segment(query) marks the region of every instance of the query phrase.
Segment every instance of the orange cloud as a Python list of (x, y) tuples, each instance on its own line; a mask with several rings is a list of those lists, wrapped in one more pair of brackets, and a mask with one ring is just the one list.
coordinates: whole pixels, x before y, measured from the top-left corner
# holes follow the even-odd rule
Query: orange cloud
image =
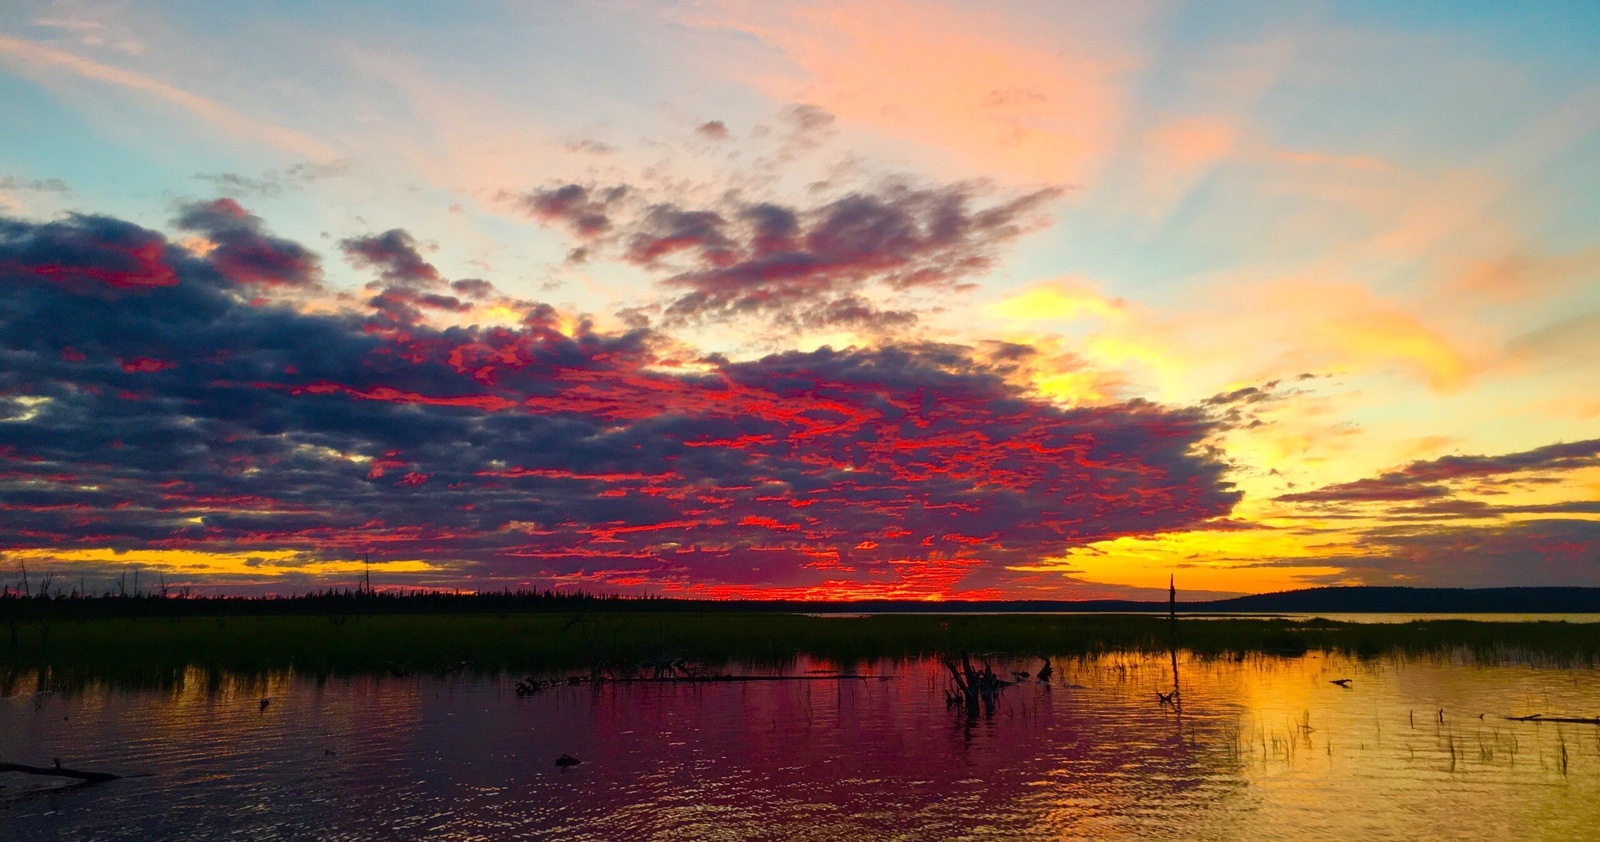
[(1147, 209), (1165, 212), (1173, 207), (1215, 166), (1234, 154), (1243, 142), (1240, 128), (1235, 120), (1217, 115), (1201, 115), (1177, 119), (1156, 127), (1144, 137), (1142, 190), (1146, 195)]
[(1057, 183), (1081, 179), (1110, 148), (1124, 106), (1118, 77), (1133, 65), (1127, 56), (1108, 52), (1109, 41), (1085, 37), (1073, 45), (1016, 30), (998, 14), (977, 14), (924, 3), (888, 2), (863, 5), (818, 4), (784, 14), (768, 4), (729, 4), (700, 25), (728, 28), (752, 34), (779, 50), (802, 71), (796, 76), (768, 76), (757, 81), (776, 99), (812, 102), (851, 124), (907, 144), (936, 146), (962, 166), (1024, 179)]

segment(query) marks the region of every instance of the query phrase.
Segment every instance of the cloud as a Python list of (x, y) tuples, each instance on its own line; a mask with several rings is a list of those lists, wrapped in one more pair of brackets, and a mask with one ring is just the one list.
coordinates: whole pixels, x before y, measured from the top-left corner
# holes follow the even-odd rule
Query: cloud
[(63, 180), (58, 178), (42, 179), (30, 179), (11, 176), (0, 176), (0, 190), (11, 190), (56, 193), (63, 194), (69, 192), (69, 188)]
[(985, 308), (988, 313), (1010, 323), (1024, 324), (1038, 322), (1060, 324), (1084, 318), (1117, 321), (1126, 317), (1127, 303), (1119, 299), (1106, 297), (1087, 284), (1076, 282), (1054, 282), (1034, 285), (1011, 294)]
[(223, 198), (208, 202), (198, 202), (184, 205), (174, 223), (180, 229), (197, 232), (204, 236), (209, 263), (234, 283), (273, 286), (311, 286), (318, 283), (321, 271), (317, 255), (297, 243), (267, 234), (262, 219), (248, 212), (232, 198)]
[(908, 324), (913, 318), (908, 311), (883, 311), (866, 296), (870, 286), (885, 294), (921, 288), (949, 288), (994, 266), (997, 248), (1041, 224), (1045, 206), (1060, 193), (1046, 188), (981, 204), (985, 192), (971, 183), (922, 188), (892, 183), (877, 190), (855, 192), (809, 207), (731, 199), (716, 208), (688, 208), (672, 202), (655, 202), (626, 213), (620, 199), (640, 193), (622, 185), (601, 190), (570, 184), (524, 195), (521, 204), (543, 220), (560, 222), (598, 249), (664, 275), (662, 283), (675, 293), (663, 309), (670, 324), (747, 317), (763, 318), (787, 327)]
[(565, 148), (568, 152), (579, 153), (601, 156), (614, 154), (617, 150), (615, 146), (595, 139), (582, 139), (565, 144)]
[(100, 216), (72, 215), (65, 220), (41, 224), (33, 224), (0, 218), (0, 271), (12, 276), (30, 275), (86, 294), (107, 294), (107, 290), (169, 286), (177, 283), (176, 273), (166, 261), (168, 245), (159, 234), (122, 221)]
[(560, 225), (581, 238), (592, 238), (608, 232), (612, 224), (610, 216), (612, 207), (629, 196), (629, 189), (623, 185), (605, 188), (570, 183), (528, 192), (515, 198), (516, 205), (543, 223)]
[[(1202, 443), (1217, 430), (1208, 412), (1137, 401), (1069, 410), (1031, 396), (969, 347), (922, 345), (786, 353), (740, 362), (712, 356), (684, 365), (680, 347), (644, 329), (606, 333), (537, 304), (515, 328), (397, 326), (379, 301), (362, 310), (316, 313), (254, 297), (224, 274), (218, 256), (172, 247), (159, 233), (105, 217), (80, 216), (53, 223), (0, 222), (0, 491), (7, 525), (0, 550), (50, 554), (59, 561), (93, 551), (264, 553), (290, 551), (299, 559), (347, 559), (368, 549), (381, 560), (422, 559), (434, 566), (407, 581), (477, 585), (566, 582), (708, 594), (721, 589), (813, 588), (838, 596), (858, 592), (999, 594), (1017, 581), (1006, 566), (1095, 540), (1189, 527), (1229, 513), (1239, 496)], [(408, 234), (346, 239), (346, 249), (394, 285), (433, 281)], [(188, 209), (209, 231), (241, 216), (214, 203)]]
[(1324, 578), (1333, 582), (1440, 587), (1592, 586), (1600, 572), (1600, 521), (1552, 518), (1485, 527), (1394, 527), (1365, 534), (1362, 542), (1367, 551), (1362, 557), (1340, 559), (1344, 571)]
[(726, 125), (720, 119), (703, 123), (695, 129), (695, 133), (701, 137), (715, 141), (724, 141), (729, 139), (730, 133)]
[(1288, 502), (1339, 503), (1418, 500), (1448, 496), (1452, 493), (1442, 483), (1468, 479), (1481, 479), (1516, 474), (1537, 474), (1575, 470), (1600, 466), (1600, 439), (1566, 443), (1557, 443), (1523, 451), (1494, 456), (1472, 455), (1455, 455), (1413, 462), (1399, 469), (1374, 477), (1328, 486), (1317, 490), (1280, 496), (1278, 500)]
[(24, 71), (64, 70), (80, 77), (114, 85), (143, 93), (179, 107), (230, 133), (269, 144), (315, 160), (326, 161), (333, 157), (329, 147), (317, 140), (300, 132), (248, 118), (223, 105), (149, 76), (98, 62), (26, 40), (0, 35), (0, 62), (7, 63)]
[(665, 255), (683, 252), (686, 266), (664, 282), (670, 287), (687, 290), (667, 306), (667, 315), (678, 322), (758, 314), (797, 323), (827, 323), (827, 313), (846, 297), (863, 302), (859, 292), (871, 282), (892, 290), (948, 286), (989, 269), (995, 260), (994, 248), (1035, 226), (1041, 207), (1058, 194), (1046, 189), (975, 209), (973, 189), (963, 186), (927, 189), (891, 187), (876, 193), (855, 193), (813, 208), (793, 208), (767, 203), (742, 206), (729, 218), (701, 211), (690, 216), (675, 210), (662, 214), (674, 222), (689, 221), (694, 225), (642, 229), (626, 255), (631, 261), (650, 264)]
[(392, 229), (383, 233), (347, 238), (340, 241), (340, 246), (354, 266), (376, 269), (379, 279), (367, 285), (378, 292), (367, 303), (395, 325), (414, 325), (424, 320), (423, 310), (465, 313), (472, 307), (450, 292), (459, 291), (474, 297), (473, 292), (482, 292), (483, 288), (468, 281), (460, 291), (449, 285), (434, 266), (422, 258), (415, 239), (404, 229)]
[(957, 9), (939, 5), (884, 1), (867, 6), (728, 4), (697, 9), (688, 24), (735, 31), (782, 55), (780, 64), (750, 77), (771, 99), (809, 103), (793, 112), (790, 122), (826, 116), (829, 131), (867, 131), (881, 137), (901, 154), (922, 152), (941, 169), (996, 174), (1024, 183), (1073, 183), (1097, 169), (1113, 145), (1125, 116), (1122, 74), (1136, 61), (1122, 46), (1128, 42), (1121, 30), (1142, 12), (1093, 6), (1075, 10), (1067, 27), (1012, 20), (1004, 9)]
[(209, 183), (222, 192), (232, 195), (251, 195), (265, 197), (275, 197), (285, 193), (302, 190), (319, 181), (344, 175), (349, 169), (348, 164), (341, 162), (321, 164), (303, 162), (281, 170), (268, 171), (257, 178), (236, 173), (197, 173), (191, 177)]
[(415, 239), (403, 229), (392, 229), (379, 234), (347, 238), (340, 241), (340, 247), (355, 266), (374, 268), (384, 282), (399, 286), (416, 288), (436, 286), (443, 280), (437, 269), (420, 256)]
[(486, 298), (496, 292), (495, 286), (491, 283), (481, 279), (470, 278), (455, 280), (450, 283), (451, 289), (459, 294), (478, 299)]
[(728, 222), (716, 212), (683, 210), (671, 204), (664, 203), (651, 206), (637, 222), (627, 241), (625, 256), (630, 262), (651, 266), (663, 259), (682, 253), (692, 253), (698, 261), (712, 265), (726, 264), (734, 259), (733, 249), (736, 243), (723, 232)]

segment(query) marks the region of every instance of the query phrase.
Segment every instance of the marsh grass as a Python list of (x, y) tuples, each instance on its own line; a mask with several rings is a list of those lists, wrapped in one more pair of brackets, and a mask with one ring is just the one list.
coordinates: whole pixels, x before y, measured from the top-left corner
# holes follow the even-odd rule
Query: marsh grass
[[(0, 692), (11, 693), (22, 676), (47, 672), (55, 684), (68, 687), (92, 680), (143, 686), (171, 685), (193, 668), (215, 674), (260, 675), (284, 671), (313, 676), (456, 671), (487, 673), (604, 669), (632, 670), (639, 664), (679, 658), (708, 664), (735, 663), (781, 668), (803, 654), (844, 667), (884, 659), (908, 659), (964, 652), (1002, 654), (1008, 657), (1087, 657), (1119, 652), (1141, 655), (1168, 651), (1168, 620), (1157, 616), (1060, 614), (813, 616), (780, 613), (606, 611), (468, 614), (136, 617), (58, 620), (42, 633), (37, 623), (23, 626), (14, 645), (0, 644)], [(1180, 647), (1197, 661), (1302, 655), (1313, 650), (1360, 657), (1423, 656), (1459, 661), (1566, 666), (1594, 663), (1600, 652), (1600, 624), (1427, 621), (1384, 625), (1232, 618), (1178, 621)]]

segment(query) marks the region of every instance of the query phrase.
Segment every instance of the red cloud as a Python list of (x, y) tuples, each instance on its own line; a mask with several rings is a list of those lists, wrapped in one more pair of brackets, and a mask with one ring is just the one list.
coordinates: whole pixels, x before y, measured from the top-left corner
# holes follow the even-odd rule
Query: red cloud
[[(40, 546), (301, 551), (309, 557), (389, 556), (447, 562), (482, 588), (510, 582), (583, 580), (606, 586), (706, 594), (989, 595), (1024, 587), (1008, 569), (1092, 540), (1188, 527), (1229, 512), (1238, 496), (1202, 444), (1218, 427), (1207, 411), (1141, 403), (1068, 410), (1021, 391), (963, 347), (929, 345), (784, 353), (745, 362), (705, 357), (696, 366), (666, 365), (653, 349), (667, 343), (647, 330), (601, 333), (585, 322), (563, 333), (549, 307), (533, 307), (520, 328), (433, 328), (360, 313), (310, 314), (271, 302), (257, 306), (211, 263), (189, 258), (176, 265), (176, 283), (114, 298), (44, 280), (37, 266), (79, 261), (86, 276), (124, 259), (117, 242), (164, 248), (161, 235), (98, 217), (60, 230), (9, 222), (0, 243), (0, 351), (18, 363), (11, 375), (53, 403), (0, 431), (0, 493), (12, 506), (0, 550)], [(359, 248), (400, 289), (443, 285), (399, 236)], [(71, 349), (84, 360), (119, 360), (124, 368), (77, 364), (38, 349)], [(137, 372), (140, 401), (117, 399)], [(786, 235), (776, 222), (767, 231), (777, 248)], [(48, 477), (95, 476), (93, 486)]]
[(176, 365), (170, 361), (143, 357), (131, 358), (121, 361), (121, 367), (125, 372), (134, 373), (141, 372), (145, 373), (156, 372), (172, 368)]

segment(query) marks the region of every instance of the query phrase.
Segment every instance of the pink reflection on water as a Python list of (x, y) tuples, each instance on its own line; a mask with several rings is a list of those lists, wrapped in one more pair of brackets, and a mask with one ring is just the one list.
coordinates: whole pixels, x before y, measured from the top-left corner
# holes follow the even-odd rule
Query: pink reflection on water
[[(0, 759), (42, 763), (59, 755), (75, 766), (153, 775), (49, 795), (0, 794), (0, 837), (89, 839), (261, 837), (436, 838), (789, 838), (997, 836), (1324, 838), (1346, 832), (1362, 838), (1571, 834), (1600, 815), (1600, 732), (1506, 723), (1477, 713), (1600, 708), (1600, 681), (1594, 672), (1399, 661), (1355, 662), (1317, 657), (1211, 662), (1183, 658), (1183, 712), (1155, 702), (1173, 680), (1166, 659), (1116, 655), (1080, 662), (1057, 660), (1053, 684), (1026, 682), (1005, 689), (993, 709), (974, 717), (945, 705), (943, 667), (932, 661), (870, 664), (867, 679), (729, 684), (608, 684), (555, 687), (525, 698), (513, 693), (514, 677), (438, 677), (192, 682), (173, 690), (20, 691), (0, 700)], [(995, 661), (996, 672), (1037, 669), (1037, 662)], [(836, 666), (801, 661), (785, 672), (797, 676)], [(561, 753), (583, 759), (570, 770), (554, 766)], [(1352, 677), (1349, 690), (1330, 684), (1333, 677)]]

